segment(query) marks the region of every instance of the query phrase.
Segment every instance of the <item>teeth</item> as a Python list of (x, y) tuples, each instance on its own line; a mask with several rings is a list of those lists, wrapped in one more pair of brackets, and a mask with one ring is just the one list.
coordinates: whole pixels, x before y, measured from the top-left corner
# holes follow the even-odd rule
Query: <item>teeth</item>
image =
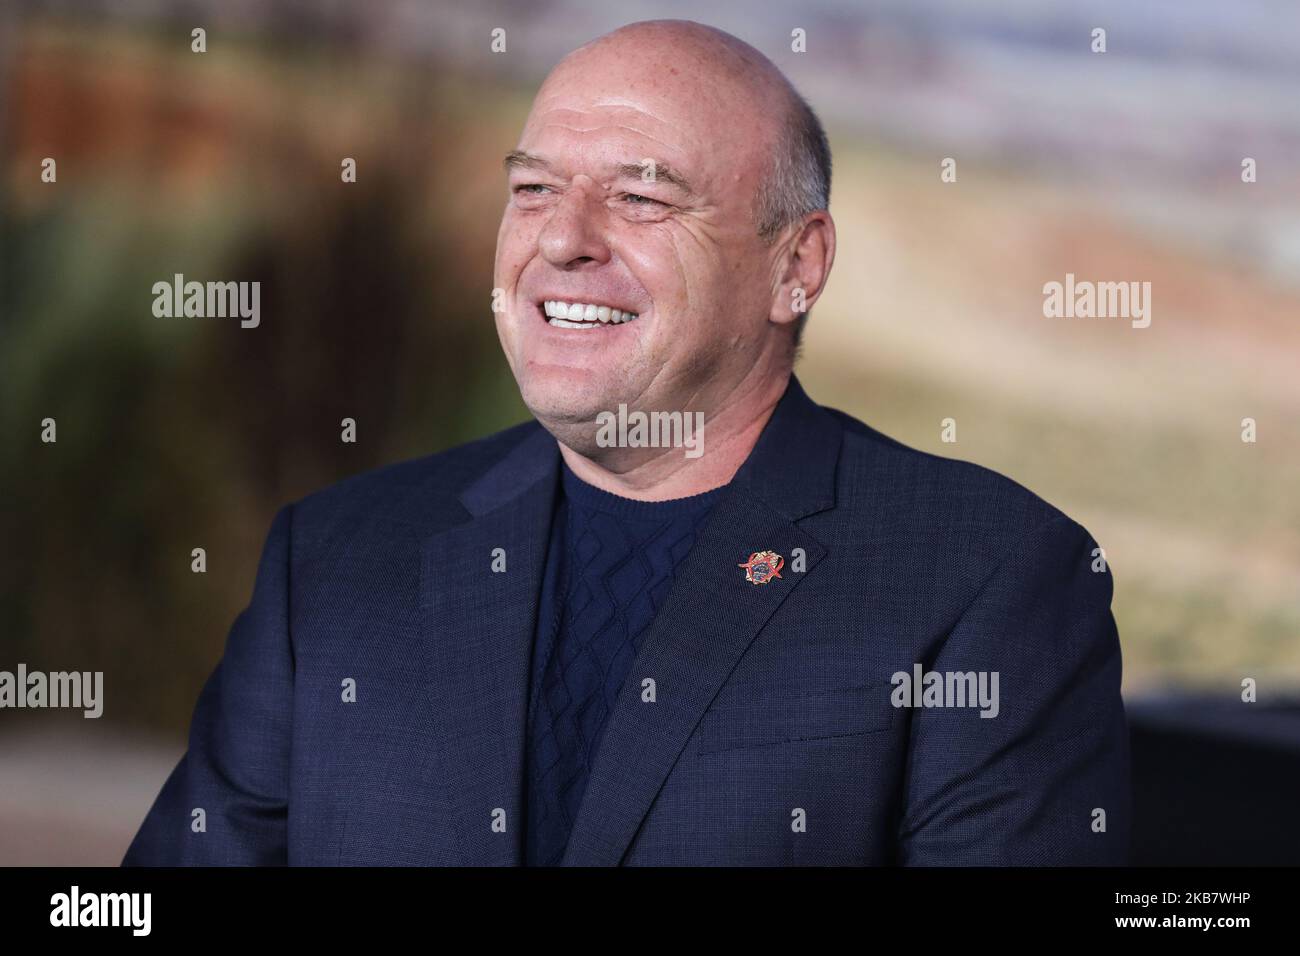
[(565, 328), (593, 328), (602, 324), (622, 324), (638, 318), (638, 313), (626, 312), (606, 306), (589, 303), (568, 302), (559, 300), (547, 300), (543, 304), (548, 323), (554, 327)]

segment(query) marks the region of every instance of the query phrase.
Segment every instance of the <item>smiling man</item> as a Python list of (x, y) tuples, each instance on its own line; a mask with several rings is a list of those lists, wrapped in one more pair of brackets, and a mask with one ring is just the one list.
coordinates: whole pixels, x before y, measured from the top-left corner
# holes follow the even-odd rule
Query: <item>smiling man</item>
[(1051, 865), (1123, 862), (1128, 849), (1128, 750), (1109, 574), (1084, 528), (1018, 485), (987, 470), (910, 450), (842, 413), (815, 405), (792, 374), (800, 334), (835, 260), (828, 145), (817, 118), (771, 62), (735, 37), (687, 21), (634, 23), (573, 52), (546, 78), (506, 167), (509, 189), (495, 263), (497, 333), (534, 421), (442, 454), (358, 477), (287, 507), (275, 518), (253, 596), (196, 708), (189, 747), (128, 851), (127, 864), (759, 864)]

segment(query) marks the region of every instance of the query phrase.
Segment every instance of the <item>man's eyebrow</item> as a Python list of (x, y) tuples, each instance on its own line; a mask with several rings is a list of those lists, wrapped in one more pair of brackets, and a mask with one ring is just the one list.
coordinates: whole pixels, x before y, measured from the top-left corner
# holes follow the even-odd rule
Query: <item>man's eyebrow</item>
[(645, 172), (648, 168), (651, 174), (649, 182), (664, 183), (675, 187), (689, 195), (693, 195), (694, 191), (684, 176), (667, 164), (653, 161), (646, 162), (621, 164), (618, 168), (618, 173), (621, 178), (643, 179)]
[(525, 168), (551, 170), (551, 164), (544, 159), (528, 152), (516, 149), (507, 153), (503, 161), (503, 166), (507, 171), (513, 168)]
[[(620, 164), (616, 169), (617, 175), (623, 179), (642, 179), (648, 167), (652, 174), (648, 181), (670, 185), (691, 196), (695, 192), (685, 177), (666, 163), (651, 161)], [(540, 156), (516, 149), (507, 153), (503, 161), (504, 168), (508, 171), (515, 168), (536, 169), (554, 172), (552, 164)]]

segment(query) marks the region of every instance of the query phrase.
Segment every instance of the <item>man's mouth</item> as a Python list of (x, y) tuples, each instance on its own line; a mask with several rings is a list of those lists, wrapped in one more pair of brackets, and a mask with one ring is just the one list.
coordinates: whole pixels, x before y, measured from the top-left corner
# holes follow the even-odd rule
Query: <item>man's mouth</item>
[(623, 324), (638, 319), (638, 314), (597, 303), (573, 302), (558, 300), (547, 300), (541, 304), (543, 313), (549, 325), (556, 328), (585, 329)]

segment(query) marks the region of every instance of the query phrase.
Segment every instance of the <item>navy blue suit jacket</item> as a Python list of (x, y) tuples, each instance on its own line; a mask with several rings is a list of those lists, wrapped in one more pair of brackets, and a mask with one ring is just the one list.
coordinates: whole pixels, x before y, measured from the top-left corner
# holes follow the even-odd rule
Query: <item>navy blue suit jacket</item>
[[(1020, 486), (986, 469), (908, 449), (842, 413), (813, 404), (794, 378), (753, 452), (714, 508), (650, 629), (610, 719), (566, 853), (566, 865), (755, 864), (1061, 865), (1125, 863), (1129, 829), (1128, 746), (1110, 573), (1094, 571), (1094, 542), (1081, 526)], [(559, 463), (557, 442), (534, 421), (465, 446), (344, 481), (279, 511), (268, 536), (250, 606), (240, 615), (194, 713), (188, 751), (167, 781), (126, 856), (125, 864), (505, 865), (521, 863), (526, 700), (531, 646)], [(891, 677), (920, 664), (926, 672), (998, 672), (999, 708), (991, 719), (973, 707), (897, 707)], [(740, 564), (762, 549), (784, 557), (781, 577), (750, 584)], [(506, 571), (493, 571), (494, 549), (504, 550)]]

